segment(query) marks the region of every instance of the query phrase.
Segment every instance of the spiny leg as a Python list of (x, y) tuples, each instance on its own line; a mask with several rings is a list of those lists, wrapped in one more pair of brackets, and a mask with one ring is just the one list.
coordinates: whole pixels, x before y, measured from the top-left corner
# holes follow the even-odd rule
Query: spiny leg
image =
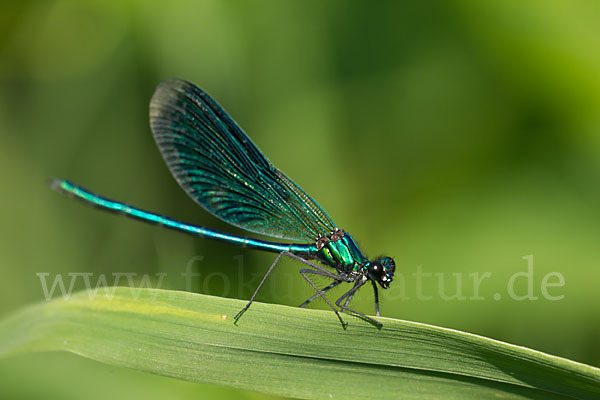
[(256, 289), (248, 303), (235, 315), (234, 320), (237, 321), (241, 316), (250, 306), (253, 302), (257, 294), (269, 275), (272, 271), (278, 262), (282, 255), (287, 255), (288, 252), (284, 251), (278, 254), (278, 255), (266, 273)]
[[(347, 308), (348, 308), (348, 303), (349, 305), (352, 300), (352, 299), (356, 293), (356, 291), (354, 291), (350, 294), (349, 294), (344, 303), (344, 307)], [(361, 282), (357, 281), (355, 281), (357, 282), (353, 285), (356, 286)], [(344, 310), (343, 308), (341, 312), (344, 312)], [(359, 285), (362, 286), (362, 284)]]
[[(283, 251), (278, 254), (276, 258), (266, 273), (253, 294), (251, 298), (244, 308), (238, 312), (234, 318), (236, 322), (250, 306), (253, 302), (256, 296), (264, 283), (278, 262), (282, 255), (284, 255), (308, 265), (316, 269), (322, 273), (322, 275), (329, 277), (338, 281), (348, 281), (347, 278), (345, 280), (338, 276), (331, 273), (324, 268), (288, 251)], [(317, 297), (319, 294), (317, 292)]]
[(357, 311), (349, 308), (341, 304), (344, 299), (355, 294), (357, 290), (363, 286), (365, 282), (359, 282), (351, 289), (346, 293), (339, 298), (335, 303), (339, 307), (343, 310), (356, 314), (364, 319), (380, 328), (383, 326), (380, 322)]
[(320, 297), (324, 299), (324, 300), (330, 307), (334, 311), (341, 323), (344, 330), (347, 326), (347, 322), (344, 321), (338, 311), (325, 296), (310, 279), (306, 274), (308, 273), (317, 275), (324, 276), (334, 279), (339, 278), (337, 275), (332, 274), (328, 271), (323, 272), (323, 271), (308, 269), (300, 269), (300, 273), (309, 283), (314, 289)]
[(374, 297), (376, 316), (378, 317), (380, 316), (379, 301), (379, 297), (377, 285), (375, 281), (371, 281), (373, 288), (374, 293)]
[[(344, 329), (347, 327), (347, 323), (342, 319), (340, 314), (325, 296), (324, 293), (327, 291), (343, 282), (353, 282), (352, 279), (340, 274), (337, 275), (320, 266), (294, 254), (289, 252), (284, 253), (290, 257), (297, 260), (314, 268), (316, 270), (308, 269), (302, 269), (298, 272), (306, 279), (316, 292), (316, 294), (299, 306), (304, 307), (318, 297), (322, 298), (336, 314)], [(317, 287), (306, 275), (308, 273), (335, 279), (335, 280), (321, 291)]]
[[(326, 269), (299, 256), (295, 254), (288, 252), (283, 253), (288, 256), (312, 267), (318, 271), (312, 271), (310, 272), (321, 276), (325, 276), (335, 280), (333, 282), (321, 290), (322, 294), (333, 288), (337, 286), (343, 282), (354, 282), (354, 280), (344, 275), (336, 275), (332, 273)], [(317, 298), (320, 297), (319, 290), (316, 291), (318, 292), (299, 306), (300, 308), (304, 307)], [(320, 271), (319, 274), (315, 272)]]
[[(341, 312), (344, 312), (344, 309), (348, 309), (348, 305), (350, 301), (353, 297), (357, 290), (364, 285), (364, 282), (358, 281), (357, 281), (351, 290), (350, 290), (342, 295), (336, 302), (336, 304), (342, 308)], [(343, 300), (345, 299), (345, 301), (343, 306), (339, 303)]]
[[(349, 295), (344, 303), (344, 307), (347, 308), (353, 297), (356, 292), (353, 292), (353, 293)], [(355, 284), (355, 286), (359, 284), (358, 280)], [(341, 311), (343, 314), (344, 310), (344, 309), (342, 309)]]
[[(354, 280), (346, 276), (338, 274), (338, 275), (332, 273), (326, 269), (301, 257), (289, 252), (283, 252), (288, 256), (315, 268), (315, 270), (307, 269), (301, 269), (300, 272), (303, 277), (307, 280), (317, 293), (300, 306), (301, 308), (318, 297), (322, 297), (325, 301), (336, 314), (345, 329), (347, 327), (347, 323), (342, 319), (340, 314), (331, 303), (324, 295), (324, 292), (318, 289), (316, 285), (304, 274), (309, 273), (334, 279), (334, 282), (323, 289), (328, 290), (342, 282), (354, 282)], [(349, 309), (349, 311), (354, 312), (353, 310)], [(369, 319), (366, 315), (365, 318)], [(342, 313), (345, 307), (342, 309)], [(350, 295), (352, 296), (354, 292)]]
[[(342, 280), (335, 280), (327, 286), (320, 290), (324, 294), (329, 290), (337, 286), (343, 282)], [(304, 307), (319, 297), (319, 293), (315, 293), (315, 294), (300, 305), (299, 304), (300, 309)]]

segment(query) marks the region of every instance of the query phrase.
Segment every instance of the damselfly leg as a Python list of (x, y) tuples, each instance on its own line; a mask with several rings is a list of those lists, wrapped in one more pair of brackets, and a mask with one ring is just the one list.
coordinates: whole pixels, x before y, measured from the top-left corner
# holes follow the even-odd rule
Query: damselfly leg
[[(323, 291), (319, 290), (317, 286), (304, 274), (308, 273), (323, 276), (333, 279), (338, 283), (351, 281), (349, 279), (339, 275), (334, 274), (322, 267), (294, 254), (287, 251), (283, 251), (279, 253), (259, 284), (248, 303), (235, 315), (234, 320), (237, 321), (250, 306), (253, 302), (259, 291), (266, 280), (283, 255), (299, 261), (315, 269), (300, 269), (301, 274), (317, 292), (314, 298), (318, 297), (322, 297), (331, 308), (335, 312), (344, 328), (348, 325), (341, 317), (337, 309), (329, 301), (324, 295)], [(328, 285), (332, 287), (325, 288), (328, 290), (335, 286)], [(306, 303), (311, 302), (313, 298), (306, 302)]]
[[(321, 292), (325, 294), (326, 292), (335, 287), (336, 287), (344, 281), (341, 280), (335, 280), (327, 286), (322, 289), (321, 288)], [(298, 307), (303, 308), (313, 301), (319, 297), (319, 293), (316, 293), (300, 305)]]
[(317, 293), (317, 295), (321, 297), (329, 306), (335, 313), (342, 324), (343, 328), (347, 328), (347, 322), (344, 321), (338, 311), (329, 300), (325, 297), (324, 293), (320, 290), (318, 288), (306, 274), (311, 274), (328, 277), (334, 279), (339, 279), (340, 277), (331, 273), (327, 271), (308, 269), (300, 269), (300, 273), (309, 283)]
[(264, 283), (278, 262), (282, 255), (289, 253), (284, 251), (279, 253), (259, 284), (248, 303), (236, 314), (234, 319), (236, 323), (241, 316), (250, 306), (253, 302), (256, 296)]
[(358, 281), (353, 288), (343, 295), (335, 302), (337, 306), (344, 310), (354, 314), (364, 319), (380, 328), (383, 326), (380, 322), (366, 315), (355, 310), (351, 309), (346, 306), (347, 303), (341, 305), (342, 301), (343, 301), (349, 297), (351, 298), (356, 292), (359, 289), (364, 285), (365, 281)]
[(376, 315), (378, 318), (380, 315), (379, 302), (379, 298), (377, 285), (375, 281), (371, 281), (374, 293), (374, 299)]

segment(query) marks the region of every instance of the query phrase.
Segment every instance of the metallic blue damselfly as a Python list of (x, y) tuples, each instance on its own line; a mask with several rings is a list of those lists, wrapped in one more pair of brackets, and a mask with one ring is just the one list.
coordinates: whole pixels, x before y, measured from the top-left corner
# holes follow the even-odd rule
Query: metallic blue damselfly
[[(350, 312), (380, 327), (381, 322), (348, 307), (353, 295), (363, 286), (370, 283), (374, 292), (376, 316), (379, 316), (378, 285), (386, 290), (394, 278), (395, 264), (391, 256), (370, 260), (361, 252), (350, 234), (337, 227), (323, 209), (297, 185), (278, 169), (274, 167), (228, 114), (206, 93), (189, 82), (177, 79), (163, 81), (157, 88), (150, 103), (150, 123), (155, 141), (166, 163), (177, 182), (192, 199), (213, 215), (232, 225), (257, 234), (297, 242), (290, 244), (249, 238), (188, 224), (99, 196), (66, 180), (56, 179), (51, 182), (52, 188), (104, 210), (110, 211), (200, 237), (222, 241), (245, 247), (279, 253), (247, 304), (235, 317), (235, 322), (249, 308), (266, 279), (283, 254), (307, 265), (299, 271), (317, 293), (299, 306), (304, 307), (320, 296), (336, 314), (344, 328), (348, 326), (339, 312)], [(353, 287), (332, 304), (324, 294), (342, 283), (350, 283)], [(330, 284), (320, 290), (310, 278), (310, 274), (332, 279)]]

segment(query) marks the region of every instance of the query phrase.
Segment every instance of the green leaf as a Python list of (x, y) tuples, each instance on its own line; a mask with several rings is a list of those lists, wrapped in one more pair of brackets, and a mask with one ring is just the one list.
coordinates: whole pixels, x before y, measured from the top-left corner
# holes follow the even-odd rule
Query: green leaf
[(58, 299), (26, 308), (0, 322), (0, 357), (39, 351), (68, 351), (105, 363), (187, 380), (300, 398), (488, 399), (600, 399), (600, 369), (528, 349), (458, 331), (411, 322), (381, 318), (385, 326), (380, 330), (359, 319), (352, 319), (346, 331), (331, 312), (255, 303), (235, 325), (232, 317), (244, 305), (242, 301), (174, 291), (116, 288), (114, 294), (82, 292), (66, 300)]

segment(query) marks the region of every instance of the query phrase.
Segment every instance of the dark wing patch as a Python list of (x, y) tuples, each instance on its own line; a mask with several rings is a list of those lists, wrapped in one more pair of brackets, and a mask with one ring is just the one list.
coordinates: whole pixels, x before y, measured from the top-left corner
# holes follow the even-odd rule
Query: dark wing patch
[(172, 79), (163, 82), (157, 87), (150, 104), (150, 122), (155, 140), (162, 155), (174, 177), (187, 194), (210, 213), (231, 224), (249, 231), (273, 237), (293, 240), (312, 241), (321, 235), (328, 234), (335, 229), (335, 225), (326, 213), (315, 201), (284, 174), (272, 165), (250, 139), (215, 101), (206, 93), (192, 84), (182, 80)]

